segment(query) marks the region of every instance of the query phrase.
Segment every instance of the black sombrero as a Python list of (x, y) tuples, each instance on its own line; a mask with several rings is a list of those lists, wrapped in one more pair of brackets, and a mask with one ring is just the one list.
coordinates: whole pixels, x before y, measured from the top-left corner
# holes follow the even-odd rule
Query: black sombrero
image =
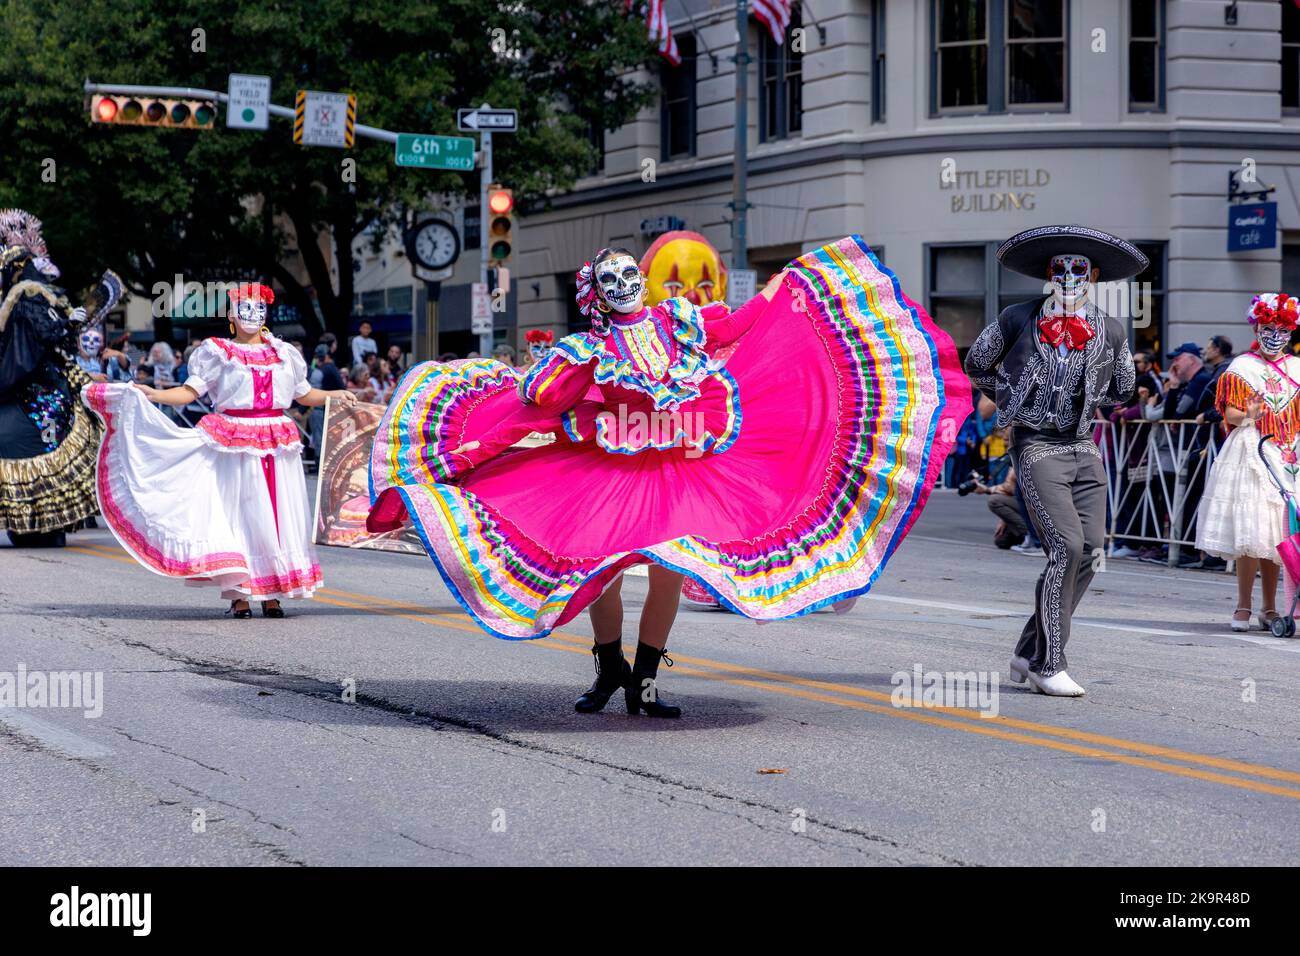
[(1140, 250), (1127, 241), (1103, 231), (1080, 225), (1053, 225), (1032, 228), (1016, 234), (1001, 244), (996, 253), (999, 262), (1012, 271), (1038, 279), (1045, 278), (1047, 266), (1052, 256), (1071, 253), (1086, 256), (1099, 271), (1099, 281), (1115, 281), (1129, 278), (1148, 268), (1149, 260)]

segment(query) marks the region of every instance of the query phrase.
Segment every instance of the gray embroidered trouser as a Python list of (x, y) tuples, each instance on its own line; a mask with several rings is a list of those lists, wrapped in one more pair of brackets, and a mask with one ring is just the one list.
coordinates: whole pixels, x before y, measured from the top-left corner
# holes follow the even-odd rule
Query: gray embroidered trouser
[(1072, 615), (1089, 586), (1104, 540), (1106, 478), (1098, 449), (1091, 440), (1054, 444), (1027, 437), (1017, 439), (1013, 452), (1017, 478), (1032, 521), (1047, 554), (1047, 564), (1037, 583), (1035, 613), (1027, 620), (1014, 654), (1027, 659), (1031, 670), (1045, 677), (1066, 670), (1065, 645), (1069, 636)]

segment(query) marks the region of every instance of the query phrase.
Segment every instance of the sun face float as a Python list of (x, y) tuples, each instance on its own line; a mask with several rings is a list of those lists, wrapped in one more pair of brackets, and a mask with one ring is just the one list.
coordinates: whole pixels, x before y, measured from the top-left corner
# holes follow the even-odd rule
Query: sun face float
[(727, 274), (719, 253), (702, 234), (690, 231), (672, 231), (659, 236), (651, 245), (641, 259), (640, 268), (646, 276), (646, 303), (653, 306), (676, 297), (682, 297), (698, 307), (725, 300)]

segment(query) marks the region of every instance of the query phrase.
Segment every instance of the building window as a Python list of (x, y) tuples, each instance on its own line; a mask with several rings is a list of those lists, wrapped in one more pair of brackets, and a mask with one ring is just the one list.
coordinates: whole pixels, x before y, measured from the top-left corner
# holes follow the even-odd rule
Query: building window
[(1162, 242), (1149, 242), (1135, 241), (1135, 245), (1146, 255), (1150, 262), (1148, 268), (1133, 278), (1137, 290), (1144, 295), (1149, 292), (1150, 298), (1144, 307), (1149, 308), (1149, 315), (1144, 314), (1140, 319), (1130, 311), (1130, 315), (1120, 321), (1126, 326), (1133, 349), (1151, 351), (1162, 357), (1172, 344), (1166, 341), (1165, 331), (1166, 313), (1165, 305), (1167, 289), (1166, 284), (1166, 244)]
[(1300, 111), (1300, 8), (1293, 2), (1282, 2), (1282, 104), (1284, 111)]
[(791, 31), (801, 28), (801, 12), (796, 7), (792, 11), (785, 42), (781, 44), (775, 43), (765, 28), (760, 28), (759, 61), (760, 127), (759, 136), (761, 142), (788, 138), (802, 130), (802, 53), (794, 50), (790, 41)]
[(928, 310), (937, 323), (951, 336), (958, 348), (964, 350), (970, 347), (984, 326), (990, 310), (989, 296), (988, 243), (929, 246), (928, 256)]
[(1282, 280), (1281, 289), (1292, 295), (1300, 295), (1300, 274), (1300, 233), (1285, 233), (1283, 237), (1282, 254)]
[(1129, 0), (1129, 107), (1131, 111), (1161, 111), (1164, 107), (1164, 0)]
[(395, 287), (391, 287), (386, 290), (386, 302), (387, 312), (391, 314), (410, 314), (413, 310), (413, 290), (409, 284)]
[(967, 110), (989, 106), (988, 72), (989, 58), (988, 4), (983, 0), (935, 0), (936, 29), (935, 66), (939, 110)]
[(1009, 0), (1005, 35), (1008, 106), (1063, 106), (1065, 101), (1065, 39), (1064, 0)]
[(1010, 110), (1065, 109), (1067, 100), (1068, 47), (1066, 29), (1068, 10), (1066, 0), (932, 0), (932, 111), (936, 113), (1003, 112)]
[(886, 120), (886, 57), (885, 0), (872, 0), (871, 11), (871, 30), (873, 57), (871, 89), (871, 101), (872, 122), (877, 124)]
[(592, 320), (581, 312), (576, 301), (577, 293), (577, 285), (574, 271), (561, 272), (555, 276), (557, 288), (564, 290), (564, 302), (566, 314), (566, 328), (565, 335), (590, 331), (592, 326)]
[(662, 103), (661, 108), (661, 155), (664, 160), (695, 154), (696, 73), (696, 40), (693, 34), (683, 34), (676, 38), (681, 62), (677, 67), (665, 62), (661, 66)]

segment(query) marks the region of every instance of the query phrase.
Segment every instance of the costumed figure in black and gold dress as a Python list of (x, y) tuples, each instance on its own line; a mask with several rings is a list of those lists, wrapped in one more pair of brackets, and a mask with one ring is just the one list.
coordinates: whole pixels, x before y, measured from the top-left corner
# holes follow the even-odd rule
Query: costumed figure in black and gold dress
[(62, 289), (53, 284), (60, 274), (48, 257), (38, 219), (19, 209), (0, 210), (0, 524), (15, 546), (63, 546), (66, 532), (85, 526), (97, 511), (94, 471), (101, 426), (76, 396), (90, 379), (75, 361), (78, 333), (98, 320), (121, 299), (122, 287), (116, 276), (106, 273), (87, 308), (73, 308)]

